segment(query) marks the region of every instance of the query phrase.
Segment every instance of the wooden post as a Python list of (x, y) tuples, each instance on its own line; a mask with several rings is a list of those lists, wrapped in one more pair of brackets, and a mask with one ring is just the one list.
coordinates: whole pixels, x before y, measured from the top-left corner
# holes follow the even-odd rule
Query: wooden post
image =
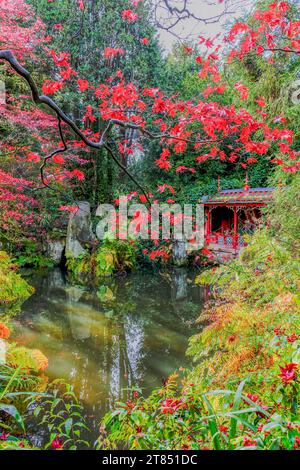
[(237, 250), (237, 208), (235, 205), (234, 210), (234, 227), (233, 242), (233, 246), (234, 250)]
[(211, 211), (209, 208), (208, 213), (208, 236), (212, 235), (211, 234)]
[(211, 212), (208, 207), (206, 210), (206, 214), (205, 231), (205, 238), (208, 238), (210, 236), (211, 232)]

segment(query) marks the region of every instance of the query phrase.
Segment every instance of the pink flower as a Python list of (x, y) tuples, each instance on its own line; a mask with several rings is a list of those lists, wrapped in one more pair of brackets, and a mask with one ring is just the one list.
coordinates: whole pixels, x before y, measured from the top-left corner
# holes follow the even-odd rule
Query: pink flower
[(281, 373), (279, 375), (283, 383), (288, 383), (296, 379), (297, 375), (296, 371), (298, 368), (298, 364), (292, 363), (288, 363), (290, 364), (286, 364), (284, 368), (280, 366)]
[(61, 449), (63, 446), (62, 442), (59, 436), (55, 436), (57, 437), (52, 441), (51, 446), (52, 449)]

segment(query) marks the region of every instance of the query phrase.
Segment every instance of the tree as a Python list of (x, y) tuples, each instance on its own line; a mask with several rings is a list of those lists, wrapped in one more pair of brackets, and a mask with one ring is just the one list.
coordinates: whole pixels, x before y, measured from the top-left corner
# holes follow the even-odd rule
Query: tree
[[(269, 155), (270, 161), (280, 165), (285, 172), (297, 172), (299, 152), (293, 149), (293, 131), (285, 127), (285, 121), (279, 118), (269, 122), (266, 102), (262, 96), (254, 97), (255, 108), (252, 112), (243, 106), (248, 98), (248, 89), (241, 83), (235, 84), (234, 89), (239, 98), (238, 102), (227, 104), (211, 100), (211, 96), (222, 96), (226, 90), (226, 84), (222, 82), (220, 53), (222, 45), (202, 37), (199, 42), (208, 50), (205, 54), (197, 56), (196, 61), (200, 69), (198, 77), (211, 81), (197, 101), (184, 100), (175, 95), (168, 96), (156, 87), (146, 87), (127, 79), (119, 69), (107, 80), (97, 86), (91, 85), (86, 77), (80, 78), (71, 66), (69, 54), (45, 49), (45, 53), (54, 59), (57, 79), (44, 81), (41, 94), (31, 74), (23, 68), (11, 51), (4, 50), (0, 51), (0, 58), (8, 62), (15, 72), (26, 80), (31, 90), (34, 102), (38, 105), (46, 105), (56, 118), (61, 143), (57, 149), (45, 157), (41, 169), (43, 184), (48, 187), (66, 175), (73, 177), (80, 181), (84, 179), (84, 173), (79, 170), (66, 170), (63, 160), (57, 161), (57, 157), (78, 145), (99, 151), (103, 150), (135, 181), (143, 195), (143, 199), (150, 201), (151, 196), (130, 174), (117, 155), (131, 153), (136, 142), (127, 142), (121, 130), (136, 131), (140, 137), (140, 145), (157, 139), (163, 150), (154, 163), (161, 172), (172, 172), (178, 175), (199, 172), (203, 163), (210, 159), (235, 164), (245, 169), (257, 162), (261, 156)], [(256, 11), (253, 15), (254, 26), (244, 23), (235, 23), (224, 40), (229, 50), (227, 57), (228, 64), (236, 59), (242, 60), (254, 52), (268, 61), (274, 61), (277, 53), (300, 54), (299, 32), (300, 22), (290, 20), (290, 5), (286, 2), (274, 2), (265, 9)], [(66, 93), (76, 83), (82, 100), (85, 104), (90, 94), (97, 100), (97, 105), (87, 104), (83, 118), (84, 126), (80, 125), (57, 104), (49, 95)], [(138, 23), (141, 3), (126, 2), (128, 7), (120, 13), (122, 22), (131, 26)], [(198, 153), (192, 166), (178, 164), (177, 157), (192, 151)], [(48, 163), (56, 163), (60, 169), (56, 174), (49, 172)], [(101, 123), (96, 133), (93, 127), (95, 122)], [(68, 131), (68, 140), (64, 137)], [(77, 140), (70, 135), (70, 130)], [(187, 53), (193, 52), (188, 48)]]

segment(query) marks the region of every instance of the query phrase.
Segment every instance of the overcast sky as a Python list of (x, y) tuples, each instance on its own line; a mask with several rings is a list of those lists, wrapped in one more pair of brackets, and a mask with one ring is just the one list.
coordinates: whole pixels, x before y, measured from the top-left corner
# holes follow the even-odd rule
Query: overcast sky
[[(177, 26), (172, 30), (175, 34), (182, 38), (190, 37), (194, 39), (201, 35), (207, 37), (211, 37), (223, 32), (226, 24), (228, 22), (238, 18), (243, 15), (252, 8), (256, 0), (230, 0), (232, 7), (230, 9), (231, 13), (222, 17), (219, 21), (213, 22), (213, 20), (208, 24), (192, 18), (179, 22)], [(218, 0), (188, 0), (189, 4), (189, 10), (199, 17), (204, 18), (210, 18), (221, 14), (224, 10), (224, 3), (219, 3)], [(172, 46), (178, 39), (169, 32), (162, 30), (160, 31), (161, 41), (165, 50), (168, 51), (172, 48)], [(168, 19), (166, 11), (163, 8), (159, 8), (159, 17), (164, 24), (168, 24)], [(183, 6), (183, 0), (171, 0), (172, 5)], [(160, 0), (152, 0), (157, 2)]]

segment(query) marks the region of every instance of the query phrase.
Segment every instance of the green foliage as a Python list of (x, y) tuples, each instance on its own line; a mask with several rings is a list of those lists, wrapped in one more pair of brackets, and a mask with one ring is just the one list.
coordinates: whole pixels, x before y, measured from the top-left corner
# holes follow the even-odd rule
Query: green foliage
[(26, 403), (29, 400), (34, 400), (38, 397), (47, 396), (43, 393), (33, 391), (40, 388), (40, 381), (38, 376), (24, 369), (20, 366), (16, 368), (10, 366), (6, 364), (0, 364), (0, 450), (10, 450), (23, 448), (30, 449), (34, 449), (26, 437), (26, 415), (25, 417)]
[(299, 436), (299, 423), (295, 410), (290, 407), (287, 409), (281, 405), (287, 398), (290, 404), (291, 397), (299, 399), (299, 385), (279, 387), (272, 396), (263, 398), (269, 401), (269, 406), (247, 391), (253, 384), (249, 381), (244, 380), (238, 386), (214, 390), (204, 393), (198, 383), (186, 383), (185, 377), (183, 384), (178, 383), (175, 375), (169, 379), (164, 388), (155, 390), (150, 397), (146, 400), (135, 392), (133, 399), (123, 403), (118, 403), (115, 410), (104, 418), (102, 431), (96, 446), (101, 449), (128, 448), (132, 450), (158, 449), (163, 450), (237, 450), (246, 448), (250, 450), (277, 450), (282, 449), (291, 450), (298, 447), (296, 436)]
[(106, 239), (97, 252), (96, 257), (96, 276), (109, 275), (116, 273), (122, 274), (126, 272), (132, 270), (135, 265), (135, 250), (133, 245), (127, 242), (121, 240), (115, 239)]
[(115, 274), (123, 274), (133, 269), (136, 263), (136, 258), (134, 246), (130, 242), (116, 239), (110, 239), (106, 238), (103, 242), (92, 254), (86, 254), (82, 255), (76, 259), (71, 257), (67, 254), (67, 266), (70, 272), (74, 274), (75, 278), (84, 281), (101, 278), (103, 276), (109, 276)]
[(299, 371), (300, 348), (299, 293), (299, 248), (297, 236), (297, 224), (292, 216), (286, 214), (290, 208), (294, 216), (299, 210), (299, 203), (296, 198), (299, 177), (294, 175), (288, 187), (277, 192), (273, 206), (268, 210), (269, 228), (258, 230), (238, 259), (200, 275), (198, 281), (204, 283), (211, 283), (216, 287), (214, 304), (198, 319), (204, 326), (201, 332), (191, 338), (188, 354), (193, 357), (195, 364), (191, 371), (186, 371), (181, 382), (173, 375), (163, 388), (154, 391), (149, 398), (145, 399), (135, 393), (133, 400), (118, 404), (113, 412), (107, 414), (103, 421), (104, 428), (97, 445), (102, 448), (157, 449), (227, 449), (291, 450), (299, 448), (300, 438), (299, 406), (300, 400)]
[(48, 391), (52, 393), (50, 397), (39, 401), (34, 400), (31, 404), (34, 408), (34, 417), (38, 420), (38, 427), (46, 429), (47, 435), (47, 442), (45, 442), (44, 447), (46, 449), (53, 447), (53, 441), (58, 438), (61, 446), (64, 450), (74, 450), (86, 448), (90, 446), (89, 442), (82, 436), (86, 435), (89, 436), (90, 430), (85, 423), (83, 416), (83, 408), (73, 391), (72, 386), (61, 380), (56, 380), (49, 386)]
[(34, 290), (26, 281), (22, 279), (20, 275), (17, 273), (17, 269), (15, 265), (13, 265), (8, 255), (4, 251), (0, 251), (0, 312), (6, 312), (9, 310), (14, 311), (18, 311), (21, 305), (29, 296), (33, 294)]

